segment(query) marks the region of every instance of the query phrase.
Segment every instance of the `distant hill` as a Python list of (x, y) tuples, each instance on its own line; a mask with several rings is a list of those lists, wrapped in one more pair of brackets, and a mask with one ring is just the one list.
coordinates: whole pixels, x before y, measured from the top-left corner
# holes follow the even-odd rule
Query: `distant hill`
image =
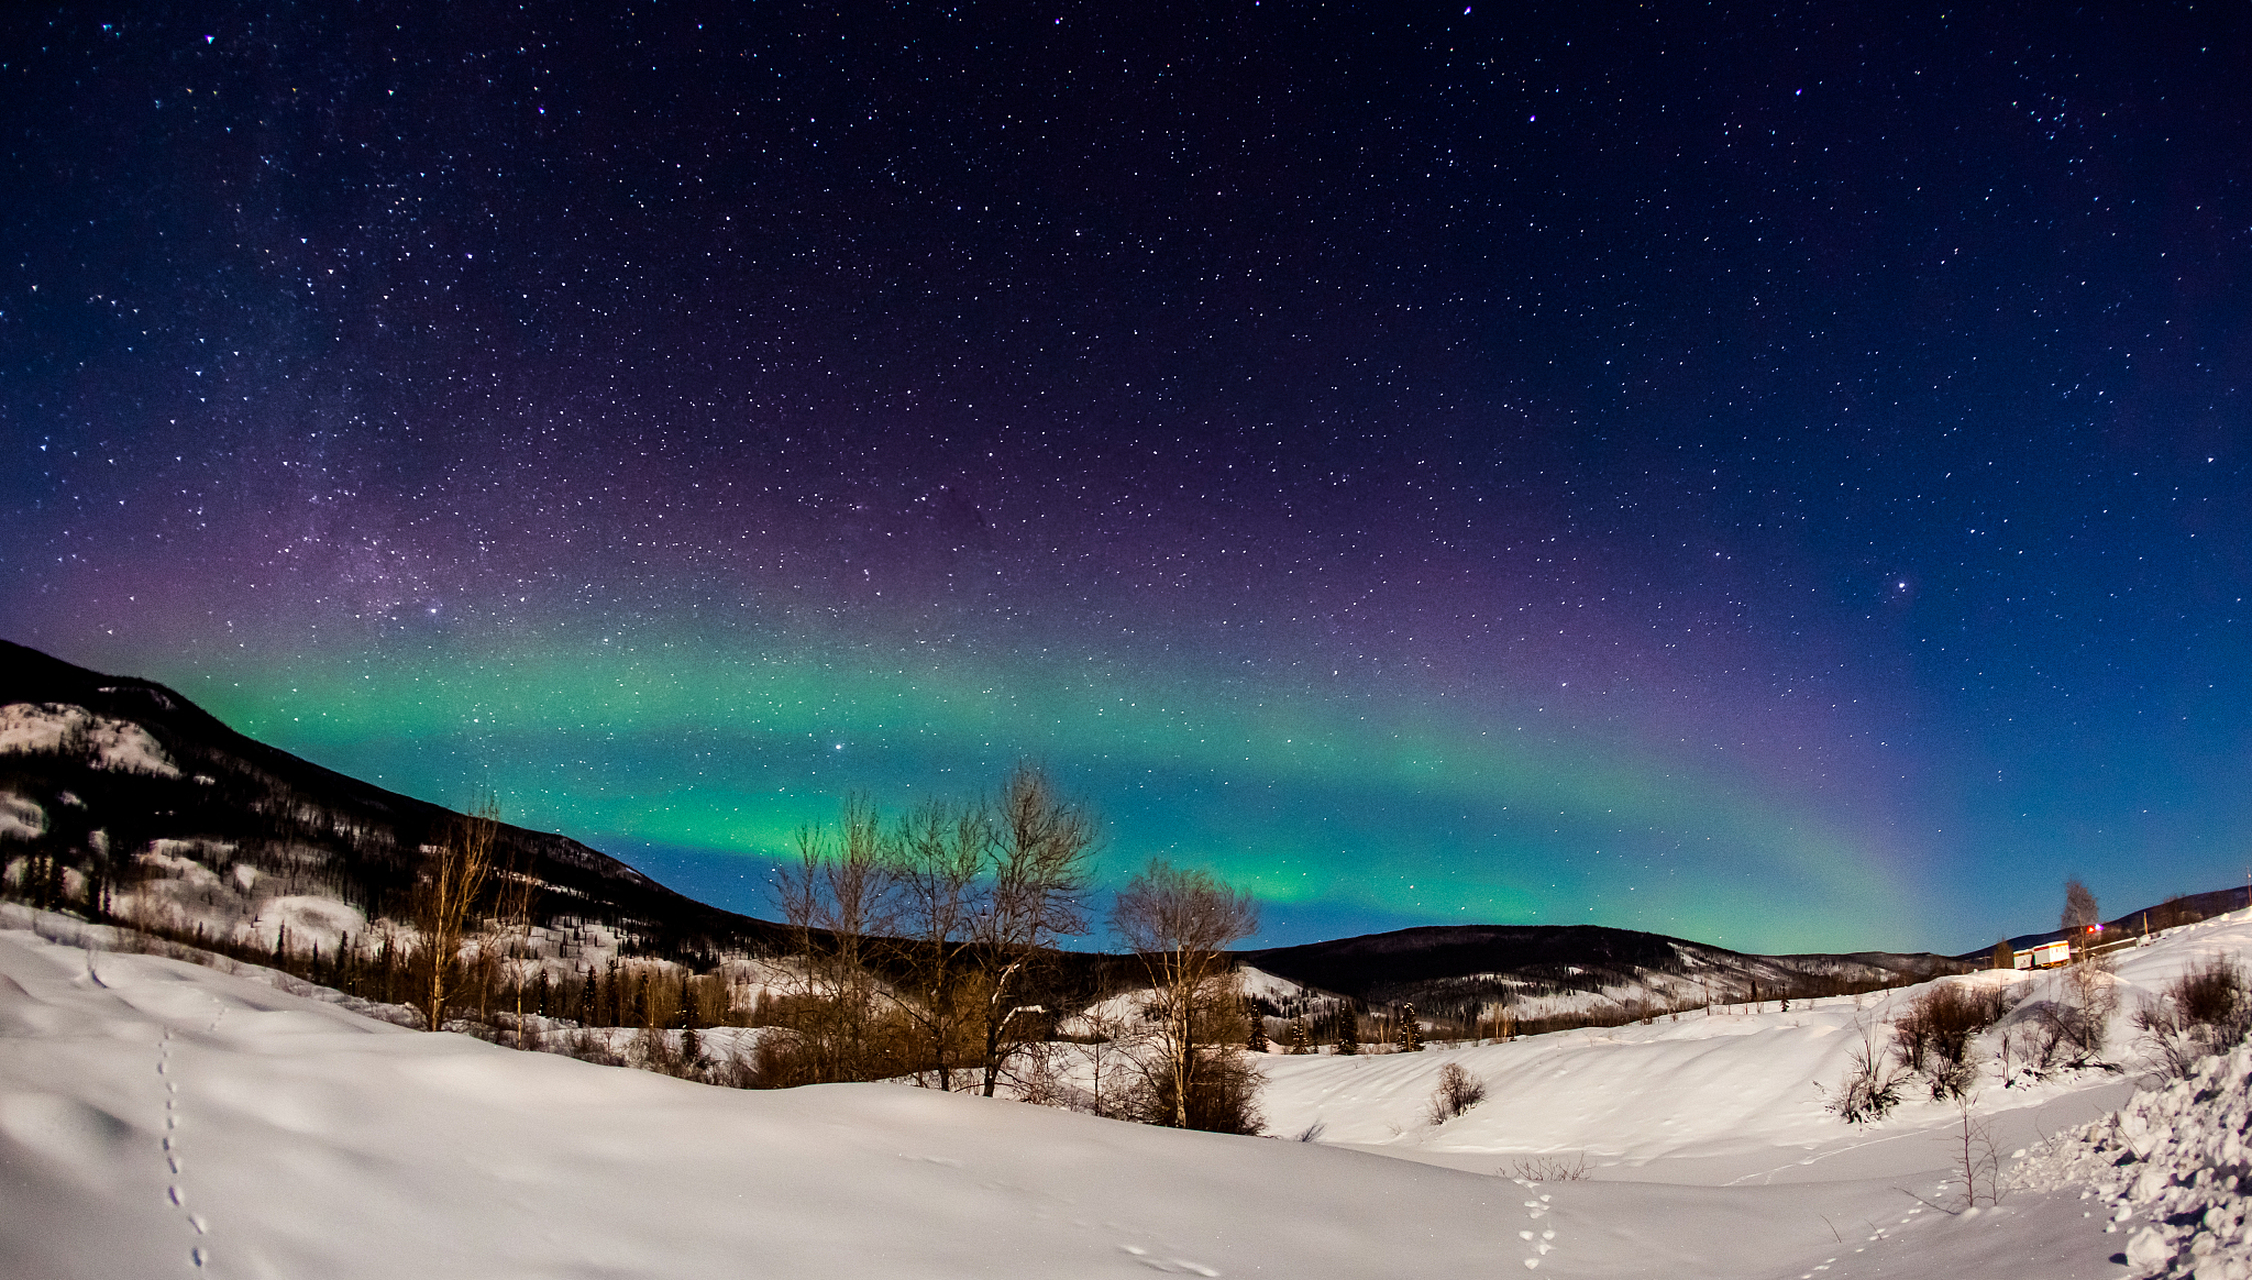
[(1433, 926), (1248, 953), (1243, 958), (1258, 970), (1307, 988), (1349, 997), (1364, 1006), (1415, 1005), (1419, 1014), (1470, 1022), (1506, 1002), (1522, 1023), (1551, 1018), (1573, 1020), (1607, 1009), (1621, 1015), (1659, 1008), (1871, 989), (1921, 980), (1970, 967), (1956, 959), (1928, 954), (1859, 953), (1852, 955), (1756, 956), (1654, 934), (1589, 925), (1529, 926)]

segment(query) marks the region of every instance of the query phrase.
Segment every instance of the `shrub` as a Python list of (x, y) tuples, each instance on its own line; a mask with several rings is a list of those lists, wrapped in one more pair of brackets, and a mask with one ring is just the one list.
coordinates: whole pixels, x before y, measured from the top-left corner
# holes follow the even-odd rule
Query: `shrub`
[(759, 1036), (746, 1059), (738, 1056), (734, 1073), (738, 1086), (755, 1089), (789, 1088), (817, 1082), (820, 1078), (816, 1055), (803, 1037), (794, 1032), (776, 1029)]
[(2186, 1023), (2193, 1025), (2233, 1031), (2236, 1039), (2242, 1039), (2245, 1029), (2247, 982), (2245, 972), (2228, 957), (2218, 955), (2202, 966), (2194, 967), (2180, 976), (2166, 991)]
[(1438, 1084), (1429, 1102), (1429, 1114), (1433, 1124), (1441, 1124), (1460, 1115), (1485, 1098), (1485, 1084), (1457, 1063), (1449, 1062), (1441, 1069)]
[(2247, 998), (2246, 973), (2227, 957), (2216, 957), (2204, 964), (2189, 969), (2168, 986), (2161, 1001), (2146, 1002), (2134, 1017), (2145, 1044), (2162, 1075), (2186, 1079), (2205, 1056), (2226, 1051), (2245, 1040), (2252, 1027), (2252, 999)]
[(1972, 1042), (1999, 1016), (1992, 1003), (1957, 982), (1935, 984), (1913, 1001), (1893, 1023), (1893, 1053), (1903, 1067), (1926, 1078), (1934, 1101), (1962, 1094), (1976, 1077), (1976, 1065), (1971, 1059)]
[(1584, 1180), (1589, 1175), (1586, 1156), (1583, 1151), (1574, 1159), (1568, 1160), (1561, 1156), (1533, 1156), (1520, 1158), (1505, 1172), (1510, 1177), (1530, 1183), (1566, 1182)]
[(1235, 1049), (1195, 1045), (1191, 1061), (1185, 1108), (1177, 1110), (1174, 1092), (1175, 1072), (1154, 1070), (1147, 1072), (1141, 1086), (1121, 1109), (1125, 1117), (1156, 1125), (1173, 1125), (1184, 1110), (1188, 1129), (1255, 1136), (1262, 1130), (1264, 1118), (1257, 1104), (1257, 1093), (1265, 1079), (1244, 1053)]
[(1863, 1042), (1852, 1053), (1846, 1078), (1833, 1090), (1826, 1093), (1825, 1108), (1849, 1124), (1867, 1123), (1883, 1119), (1899, 1102), (1903, 1075), (1893, 1065), (1892, 1056), (1878, 1047), (1875, 1030), (1868, 1022), (1859, 1025)]

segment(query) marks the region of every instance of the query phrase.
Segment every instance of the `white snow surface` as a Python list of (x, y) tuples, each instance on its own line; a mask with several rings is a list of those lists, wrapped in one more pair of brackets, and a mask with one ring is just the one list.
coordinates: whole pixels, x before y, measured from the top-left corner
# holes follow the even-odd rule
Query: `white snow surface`
[[(2128, 1275), (2129, 1240), (2090, 1168), (2007, 1192), (2000, 1204), (1965, 1213), (1951, 1168), (1954, 1107), (1912, 1102), (1876, 1127), (1849, 1127), (1821, 1111), (1816, 1085), (1835, 1082), (1857, 1012), (1851, 998), (1414, 1054), (1262, 1057), (1271, 1133), (1326, 1127), (1315, 1142), (1184, 1133), (886, 1083), (746, 1093), (400, 1028), (241, 977), (166, 959), (87, 950), (0, 928), (0, 1276), (136, 1276), (200, 1270), (219, 1276), (642, 1277), (1006, 1277), (1170, 1274), (1317, 1277), (1556, 1275), (1824, 1280), (1860, 1276), (2057, 1280)], [(2133, 1097), (2133, 1078), (2091, 1071), (2019, 1088), (1987, 1080), (1973, 1114), (1991, 1121), (2002, 1152), (2035, 1147), (2032, 1165), (2068, 1166), (2038, 1139), (2088, 1125)], [(2125, 1009), (2206, 954), (2252, 952), (2252, 916), (2242, 914), (2171, 933), (2119, 962)], [(1487, 1083), (1489, 1100), (1441, 1126), (1422, 1115), (1438, 1070), (1454, 1061)], [(1586, 1154), (1591, 1179), (1537, 1184), (1496, 1173), (1529, 1156)], [(2144, 1096), (2145, 1123), (2181, 1134), (2192, 1090)]]
[(99, 768), (143, 772), (168, 777), (181, 775), (152, 736), (141, 726), (130, 721), (100, 716), (77, 706), (61, 704), (14, 703), (0, 706), (0, 753), (54, 750), (72, 731), (83, 732)]
[(0, 792), (0, 837), (36, 838), (46, 831), (46, 816), (43, 807), (28, 798), (12, 793)]

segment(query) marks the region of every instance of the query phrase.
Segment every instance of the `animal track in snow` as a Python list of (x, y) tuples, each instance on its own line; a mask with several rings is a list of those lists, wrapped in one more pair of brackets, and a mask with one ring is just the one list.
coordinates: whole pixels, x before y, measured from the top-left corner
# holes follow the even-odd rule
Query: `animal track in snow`
[[(1544, 1257), (1557, 1247), (1553, 1244), (1557, 1232), (1552, 1228), (1519, 1230), (1518, 1236), (1534, 1251), (1522, 1261), (1527, 1270), (1537, 1269)], [(1541, 1194), (1523, 1202), (1530, 1221), (1537, 1223), (1549, 1213), (1551, 1195)], [(1520, 1184), (1530, 1189), (1540, 1184), (1520, 1181)]]
[[(180, 1093), (173, 1055), (174, 1033), (168, 1026), (158, 1041), (157, 1074), (164, 1085), (164, 1126), (159, 1146), (169, 1174), (166, 1196), (172, 1206), (185, 1210), (187, 1197), (182, 1176), (184, 1169), (178, 1138)], [(197, 1269), (204, 1269), (210, 1262), (210, 1253), (200, 1240), (208, 1233), (208, 1221), (201, 1214), (190, 1211), (183, 1215), (198, 1241), (189, 1251), (189, 1262)], [(223, 1006), (208, 1026), (215, 1032), (225, 1011)]]

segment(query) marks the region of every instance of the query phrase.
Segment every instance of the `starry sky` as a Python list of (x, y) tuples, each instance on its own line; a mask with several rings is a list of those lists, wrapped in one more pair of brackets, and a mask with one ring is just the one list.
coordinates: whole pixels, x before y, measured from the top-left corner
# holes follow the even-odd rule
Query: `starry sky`
[(569, 833), (717, 904), (761, 913), (765, 857), (855, 789), (890, 805), (977, 793), (1029, 758), (1103, 813), (1109, 885), (1155, 854), (1214, 869), (1260, 895), (1269, 945), (1424, 923), (1602, 923), (1757, 950), (1967, 949), (2054, 924), (2068, 874), (2118, 910), (2242, 880), (2252, 859), (2252, 452), (2252, 23), (2237, 5), (1991, 6), (1214, 3), (522, 6), (472, 3), (45, 6), (0, 19), (0, 633), (78, 663), (166, 681), (243, 731), (326, 765), (446, 804), (491, 787), (511, 821)]

